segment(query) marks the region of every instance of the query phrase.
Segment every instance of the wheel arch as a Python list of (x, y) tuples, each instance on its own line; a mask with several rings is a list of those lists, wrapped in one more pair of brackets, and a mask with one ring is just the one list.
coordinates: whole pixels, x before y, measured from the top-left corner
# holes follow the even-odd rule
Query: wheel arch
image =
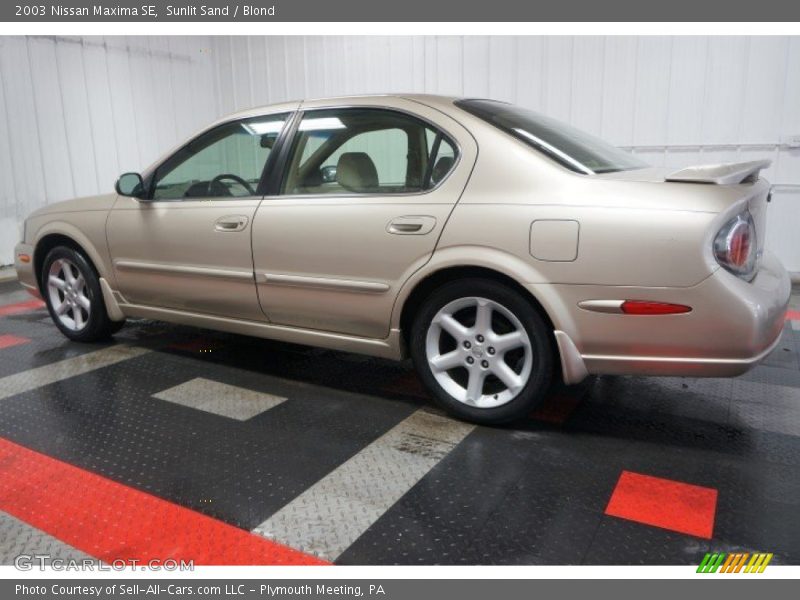
[(40, 292), (45, 293), (41, 288), (42, 278), (42, 269), (47, 254), (54, 248), (61, 245), (69, 247), (82, 253), (99, 277), (106, 277), (101, 258), (96, 249), (85, 235), (75, 228), (65, 223), (63, 228), (53, 223), (40, 233), (34, 246), (33, 258), (35, 278)]
[[(413, 284), (404, 297), (399, 312), (399, 319), (397, 323), (403, 336), (403, 341), (407, 344), (412, 321), (425, 299), (436, 289), (448, 281), (467, 278), (480, 278), (498, 282), (516, 291), (529, 302), (545, 321), (551, 331), (555, 331), (556, 327), (550, 315), (536, 296), (516, 279), (510, 275), (499, 270), (487, 266), (472, 264), (447, 265), (427, 273)], [(558, 349), (553, 338), (553, 347), (558, 357)]]

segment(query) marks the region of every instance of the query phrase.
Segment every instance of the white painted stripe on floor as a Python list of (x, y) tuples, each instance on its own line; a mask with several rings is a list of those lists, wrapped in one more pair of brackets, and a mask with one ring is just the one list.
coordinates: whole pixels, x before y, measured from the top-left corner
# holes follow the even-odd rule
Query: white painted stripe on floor
[(333, 561), (345, 550), (473, 430), (473, 426), (425, 411), (420, 409), (372, 443), (295, 499), (255, 529), (255, 533), (302, 551)]
[(259, 392), (202, 378), (196, 378), (153, 395), (156, 398), (242, 421), (247, 420), (286, 401), (287, 398)]
[(90, 353), (67, 359), (0, 378), (0, 400), (63, 380), (149, 353), (150, 349), (121, 345), (117, 345)]

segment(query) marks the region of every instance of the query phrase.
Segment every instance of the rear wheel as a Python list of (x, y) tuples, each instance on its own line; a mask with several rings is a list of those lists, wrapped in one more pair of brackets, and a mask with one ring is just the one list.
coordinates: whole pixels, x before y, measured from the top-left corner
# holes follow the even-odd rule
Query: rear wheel
[(511, 421), (526, 416), (542, 401), (550, 386), (554, 361), (554, 353), (551, 342), (552, 333), (543, 319), (527, 299), (510, 287), (490, 280), (468, 279), (444, 285), (431, 294), (421, 307), (413, 324), (411, 336), (411, 353), (417, 371), (440, 405), (456, 416), (476, 423), (495, 424)]
[(89, 342), (106, 339), (112, 335), (124, 325), (124, 321), (113, 321), (109, 319), (103, 298), (98, 276), (88, 261), (80, 252), (65, 246), (58, 246), (49, 252), (45, 259), (42, 270), (42, 289), (49, 312), (56, 325), (65, 336), (74, 341)]

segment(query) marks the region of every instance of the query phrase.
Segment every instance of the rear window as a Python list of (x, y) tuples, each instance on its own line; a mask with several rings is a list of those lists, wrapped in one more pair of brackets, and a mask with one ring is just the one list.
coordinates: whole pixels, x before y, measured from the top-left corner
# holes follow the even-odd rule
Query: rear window
[(457, 106), (480, 118), (538, 150), (572, 171), (584, 174), (597, 174), (645, 168), (647, 164), (628, 153), (598, 138), (551, 118), (544, 116), (533, 111), (499, 101), (470, 99), (455, 101)]

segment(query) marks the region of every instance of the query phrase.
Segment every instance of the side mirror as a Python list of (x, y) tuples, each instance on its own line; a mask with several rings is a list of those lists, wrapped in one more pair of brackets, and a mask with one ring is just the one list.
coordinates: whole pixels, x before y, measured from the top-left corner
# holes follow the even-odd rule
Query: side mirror
[(337, 175), (337, 167), (332, 165), (328, 165), (320, 169), (321, 177), (323, 183), (333, 183), (337, 181), (336, 177)]
[(261, 135), (260, 140), (260, 147), (267, 149), (272, 149), (277, 141), (277, 134), (272, 133), (269, 133)]
[(144, 185), (143, 180), (140, 174), (135, 172), (129, 172), (121, 175), (116, 182), (115, 187), (116, 192), (121, 195), (138, 198), (142, 198), (144, 195)]

